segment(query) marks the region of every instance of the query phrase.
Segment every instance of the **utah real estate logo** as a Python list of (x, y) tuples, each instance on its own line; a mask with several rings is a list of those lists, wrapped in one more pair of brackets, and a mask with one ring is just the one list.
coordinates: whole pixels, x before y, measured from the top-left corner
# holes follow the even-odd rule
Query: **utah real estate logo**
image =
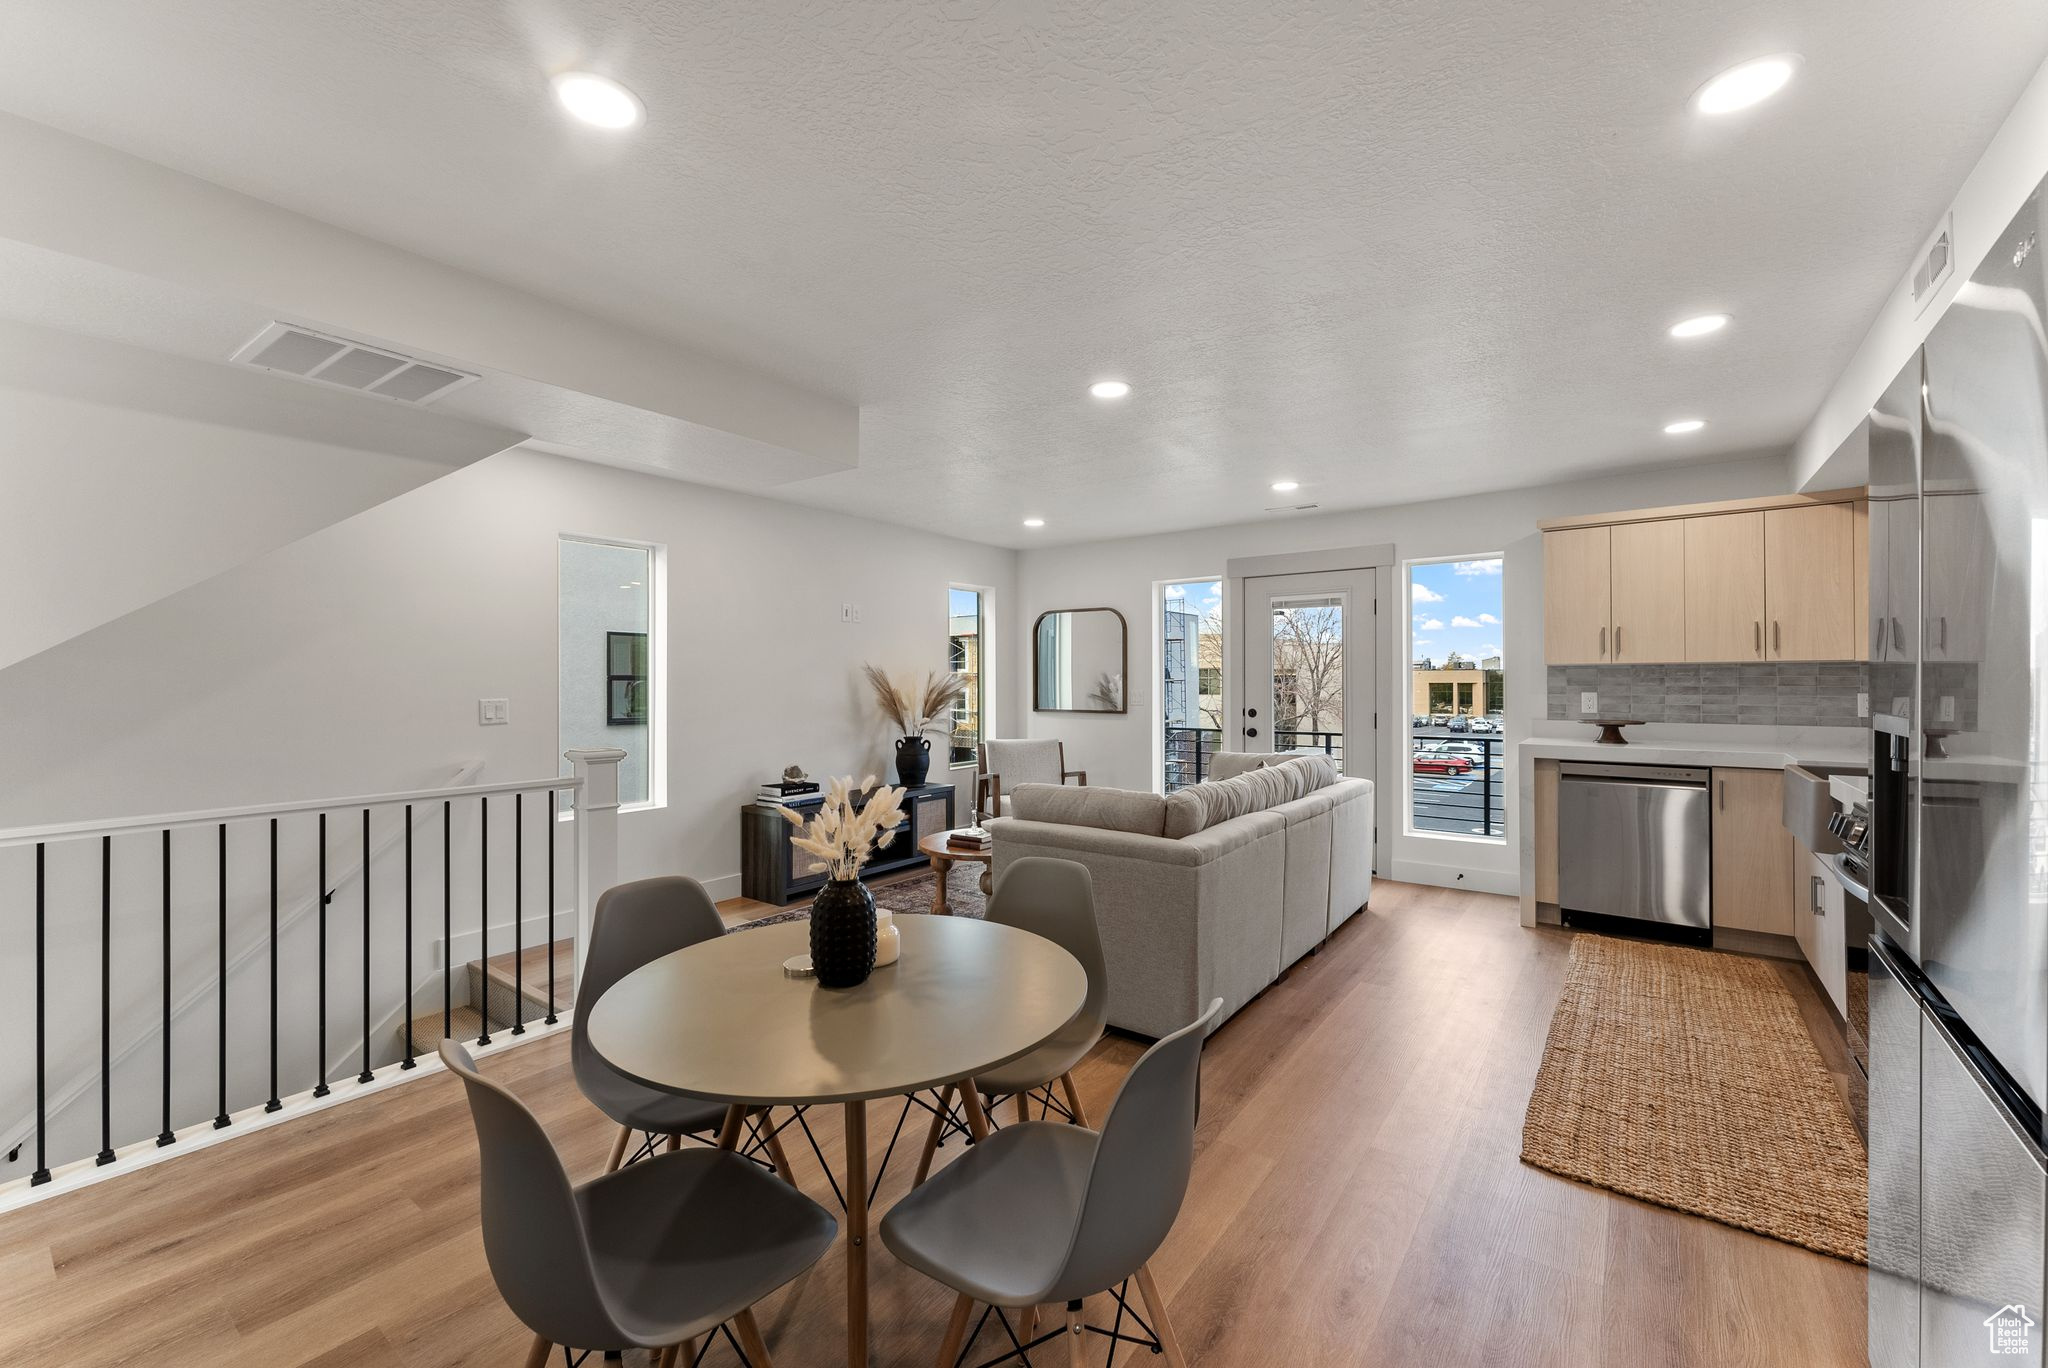
[(2008, 1304), (1982, 1322), (1987, 1329), (1990, 1353), (1996, 1355), (2011, 1354), (2026, 1355), (2031, 1352), (2030, 1332), (2035, 1323), (2023, 1304)]

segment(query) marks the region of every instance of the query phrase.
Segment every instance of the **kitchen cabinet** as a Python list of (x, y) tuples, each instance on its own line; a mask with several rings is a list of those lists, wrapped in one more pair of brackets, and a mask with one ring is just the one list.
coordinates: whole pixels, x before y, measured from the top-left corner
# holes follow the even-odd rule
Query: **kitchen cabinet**
[(1684, 519), (1685, 591), (1685, 659), (1690, 662), (1758, 661), (1765, 658), (1766, 576), (1765, 513), (1752, 511)]
[(1822, 504), (1769, 509), (1762, 514), (1768, 658), (1775, 660), (1826, 660), (1851, 658), (1855, 643), (1854, 548), (1854, 515), (1849, 504)]
[(1793, 937), (1794, 881), (1796, 843), (1783, 824), (1783, 771), (1719, 768), (1712, 771), (1712, 905), (1715, 930), (1732, 929)]
[(1831, 862), (1795, 843), (1796, 864), (1801, 874), (1794, 904), (1794, 934), (1803, 954), (1839, 1015), (1847, 1020), (1846, 897)]
[(1869, 660), (1871, 639), (1870, 630), (1871, 614), (1869, 576), (1866, 568), (1869, 564), (1870, 506), (1866, 500), (1852, 504), (1853, 530), (1852, 553), (1852, 587), (1854, 598), (1854, 636), (1851, 653), (1854, 660)]
[(1610, 528), (1599, 526), (1546, 533), (1544, 538), (1545, 658), (1549, 664), (1608, 663), (1609, 657), (1610, 602)]
[(1994, 599), (1997, 572), (1992, 553), (1999, 541), (1982, 494), (1966, 490), (1937, 490), (1930, 487), (1921, 502), (1927, 594), (1924, 610), (1924, 660), (1928, 662), (1968, 662), (1985, 660), (1988, 622), (1987, 609)]
[(1611, 660), (1618, 663), (1669, 662), (1684, 658), (1686, 613), (1684, 521), (1676, 518), (1614, 525), (1610, 530)]

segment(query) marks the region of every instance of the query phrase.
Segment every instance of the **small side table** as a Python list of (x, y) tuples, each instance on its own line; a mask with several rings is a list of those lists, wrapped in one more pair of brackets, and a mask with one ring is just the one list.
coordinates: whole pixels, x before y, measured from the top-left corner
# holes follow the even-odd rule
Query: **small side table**
[(919, 843), (918, 849), (930, 858), (935, 875), (934, 890), (930, 911), (934, 915), (951, 915), (951, 910), (947, 900), (947, 882), (953, 863), (963, 862), (980, 865), (979, 886), (985, 898), (992, 892), (992, 851), (966, 851), (949, 848), (947, 842), (951, 831), (939, 831), (926, 836)]

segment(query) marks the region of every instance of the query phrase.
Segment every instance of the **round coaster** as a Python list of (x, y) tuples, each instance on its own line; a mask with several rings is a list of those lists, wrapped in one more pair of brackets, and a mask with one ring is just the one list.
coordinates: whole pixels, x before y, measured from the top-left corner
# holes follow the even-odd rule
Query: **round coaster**
[(815, 978), (815, 972), (810, 954), (797, 954), (783, 961), (782, 970), (786, 977), (801, 979)]

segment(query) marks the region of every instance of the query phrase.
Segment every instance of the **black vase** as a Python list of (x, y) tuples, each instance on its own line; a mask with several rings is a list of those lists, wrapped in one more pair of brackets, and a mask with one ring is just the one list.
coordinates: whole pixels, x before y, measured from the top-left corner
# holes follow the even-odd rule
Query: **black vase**
[(810, 952), (816, 981), (826, 988), (849, 988), (864, 982), (873, 971), (876, 955), (876, 915), (874, 899), (865, 885), (857, 879), (830, 879), (813, 898), (809, 927)]
[(900, 785), (907, 787), (920, 786), (925, 782), (930, 766), (930, 743), (924, 736), (906, 736), (896, 741), (895, 764)]

